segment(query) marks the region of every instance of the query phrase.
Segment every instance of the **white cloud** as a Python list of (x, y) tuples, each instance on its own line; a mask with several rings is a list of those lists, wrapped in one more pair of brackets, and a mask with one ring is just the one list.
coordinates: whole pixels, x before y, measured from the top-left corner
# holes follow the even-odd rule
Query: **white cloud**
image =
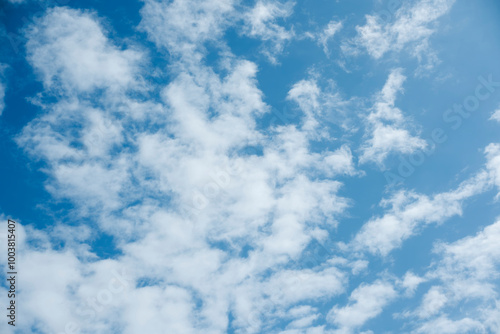
[(131, 334), (143, 331), (151, 333), (158, 333), (164, 331), (171, 333), (200, 333), (193, 327), (196, 322), (195, 315), (192, 311), (195, 302), (189, 292), (182, 288), (175, 286), (157, 287), (159, 286), (145, 286), (147, 287), (138, 288), (131, 292), (124, 306), (125, 310), (120, 319), (124, 325), (124, 329), (123, 333)]
[(427, 318), (439, 312), (442, 307), (446, 304), (448, 300), (445, 294), (437, 287), (433, 287), (424, 295), (421, 307), (418, 311), (418, 316), (422, 318)]
[[(500, 251), (497, 246), (500, 239), (500, 222), (497, 222), (481, 230), (477, 235), (465, 238), (450, 244), (437, 244), (436, 252), (443, 256), (441, 266), (436, 272), (439, 277), (443, 279), (459, 280), (463, 278), (480, 281), (485, 281), (494, 279), (499, 275), (500, 255)], [(464, 291), (456, 291), (463, 298), (469, 296), (469, 292), (475, 294), (474, 288), (475, 284), (468, 285), (463, 284)], [(484, 297), (488, 298), (494, 296), (487, 291), (491, 285), (483, 284)]]
[(331, 20), (327, 25), (320, 34), (319, 33), (317, 39), (319, 44), (323, 47), (323, 52), (324, 50), (325, 54), (329, 55), (328, 42), (333, 38), (336, 33), (342, 29), (342, 22)]
[(419, 307), (408, 315), (418, 317), (416, 333), (460, 333), (483, 332), (497, 332), (500, 327), (498, 321), (498, 314), (500, 310), (498, 298), (498, 286), (497, 281), (500, 274), (500, 252), (497, 245), (500, 241), (500, 221), (486, 227), (473, 236), (469, 236), (450, 243), (439, 242), (435, 248), (435, 253), (440, 257), (430, 266), (425, 278), (434, 284), (423, 297)]
[(468, 318), (461, 319), (455, 321), (445, 317), (441, 317), (426, 323), (416, 330), (415, 333), (438, 334), (448, 334), (471, 333), (479, 333), (483, 332), (483, 327), (481, 323)]
[(454, 190), (437, 194), (431, 197), (411, 192), (398, 192), (390, 198), (382, 201), (382, 206), (390, 206), (390, 208), (383, 216), (370, 219), (361, 229), (352, 241), (352, 246), (356, 249), (361, 249), (384, 256), (394, 249), (400, 247), (403, 241), (416, 234), (427, 225), (434, 223), (441, 223), (453, 216), (462, 214), (462, 204), (464, 200), (481, 193), (490, 188), (491, 182), (488, 173), (483, 171), (470, 179), (463, 182)]
[(307, 305), (308, 306), (298, 306), (290, 309), (287, 313), (293, 319), (297, 319), (286, 325), (290, 330), (281, 333), (298, 333), (302, 332), (298, 329), (312, 327), (313, 322), (317, 320), (321, 316), (317, 309)]
[[(97, 333), (103, 333), (107, 331), (102, 325), (114, 326), (117, 322), (111, 315), (123, 302), (131, 286), (128, 275), (123, 272), (121, 264), (113, 260), (96, 261), (91, 254), (83, 252), (76, 253), (72, 247), (64, 247), (58, 250), (52, 248), (50, 234), (23, 225), (17, 220), (16, 229), (16, 250), (24, 255), (17, 258), (18, 267), (26, 269), (18, 278), (17, 286), (22, 288), (22, 301), (26, 303), (21, 312), (24, 321), (16, 323), (16, 327), (25, 332), (37, 331), (44, 332), (63, 332), (67, 329), (75, 326)], [(56, 314), (50, 311), (49, 307), (54, 307), (60, 311)], [(5, 265), (7, 260), (2, 258), (0, 264)]]
[[(29, 60), (40, 75), (47, 96), (59, 99), (53, 103), (45, 103), (43, 97), (34, 100), (43, 109), (21, 132), (16, 141), (32, 157), (42, 160), (47, 177), (46, 186), (56, 200), (70, 200), (76, 209), (70, 211), (71, 228), (61, 221), (55, 228), (41, 231), (26, 226), (30, 240), (23, 247), (23, 267), (28, 269), (21, 285), (29, 297), (20, 331), (63, 332), (67, 325), (75, 322), (82, 332), (105, 333), (116, 327), (124, 333), (150, 332), (195, 333), (227, 333), (230, 315), (235, 333), (269, 333), (283, 319), (285, 333), (329, 334), (316, 303), (330, 300), (347, 291), (350, 275), (364, 274), (370, 263), (362, 259), (349, 260), (328, 254), (309, 267), (301, 266), (310, 242), (333, 240), (339, 218), (345, 215), (351, 201), (340, 194), (343, 184), (334, 178), (357, 175), (353, 155), (348, 144), (330, 145), (319, 153), (313, 144), (320, 136), (314, 135), (325, 112), (342, 114), (343, 101), (335, 91), (320, 88), (316, 80), (301, 80), (289, 90), (288, 99), (296, 103), (304, 114), (304, 123), (259, 128), (258, 119), (270, 110), (257, 83), (258, 65), (235, 57), (219, 40), (227, 27), (242, 19), (249, 23), (247, 34), (279, 47), (266, 50), (275, 57), (294, 34), (277, 23), (291, 15), (293, 3), (277, 4), (261, 1), (242, 15), (235, 12), (233, 1), (181, 1), (161, 2), (148, 0), (143, 8), (141, 25), (161, 53), (169, 57), (168, 79), (149, 95), (143, 77), (149, 73), (142, 51), (125, 48), (110, 40), (95, 14), (64, 8), (51, 9), (27, 30)], [(479, 175), (452, 191), (430, 197), (405, 191), (382, 203), (391, 206), (383, 217), (370, 219), (352, 243), (353, 249), (385, 254), (423, 226), (461, 213), (461, 202), (483, 190), (496, 169), (495, 146), (490, 146), (490, 176)], [(344, 333), (354, 332), (380, 313), (397, 295), (396, 288), (389, 282), (380, 280), (354, 288), (345, 307), (334, 305), (326, 320)], [(366, 121), (375, 128), (386, 121), (396, 130), (405, 132), (403, 115), (394, 102), (405, 80), (401, 71), (395, 70), (379, 95)], [(112, 259), (91, 253), (91, 239), (103, 233), (112, 235), (117, 252)], [(202, 61), (207, 42), (220, 46), (222, 70), (217, 72)], [(423, 279), (408, 274), (401, 285), (412, 293)], [(327, 26), (325, 44), (334, 33), (335, 26)], [(115, 274), (128, 272), (123, 282)], [(391, 151), (405, 151), (394, 144)]]
[[(40, 74), (48, 95), (64, 92), (56, 103), (44, 104), (42, 98), (37, 101), (45, 110), (24, 128), (16, 140), (32, 157), (43, 160), (48, 177), (46, 186), (56, 199), (70, 200), (76, 208), (71, 214), (76, 223), (82, 218), (90, 222), (92, 229), (111, 234), (121, 254), (115, 260), (101, 259), (88, 252), (90, 246), (73, 249), (75, 242), (64, 229), (47, 232), (44, 252), (39, 256), (34, 249), (26, 252), (28, 261), (48, 261), (46, 257), (58, 258), (69, 273), (55, 285), (59, 290), (53, 299), (67, 306), (62, 317), (57, 319), (34, 307), (25, 323), (26, 328), (36, 323), (45, 331), (61, 332), (68, 321), (78, 322), (84, 332), (103, 333), (117, 325), (126, 333), (135, 333), (139, 327), (152, 332), (220, 333), (227, 330), (229, 311), (235, 316), (233, 326), (241, 331), (249, 326), (254, 333), (260, 332), (297, 303), (313, 303), (316, 298), (329, 298), (344, 291), (348, 274), (326, 260), (309, 269), (292, 268), (312, 239), (327, 239), (350, 202), (338, 194), (342, 184), (332, 177), (354, 174), (352, 153), (346, 145), (320, 153), (312, 152), (310, 132), (294, 125), (272, 126), (264, 131), (257, 128), (256, 118), (269, 111), (256, 79), (258, 68), (254, 63), (226, 54), (223, 60), (225, 71), (221, 74), (194, 60), (203, 54), (203, 44), (221, 34), (232, 10), (232, 3), (204, 2), (200, 8), (184, 2), (157, 3), (150, 1), (144, 6), (142, 26), (151, 39), (172, 53), (171, 80), (163, 86), (158, 100), (131, 96), (144, 94), (140, 52), (117, 47), (106, 36), (95, 15), (63, 8), (50, 10), (27, 31), (30, 60)], [(78, 312), (89, 313), (87, 299), (94, 298), (107, 283), (105, 277), (114, 268), (126, 268), (130, 273), (130, 284), (126, 294), (113, 296), (113, 301), (89, 321)], [(292, 314), (288, 318), (291, 328), (305, 327), (314, 322), (315, 314)], [(82, 52), (94, 60), (86, 71), (85, 61), (74, 56), (76, 40), (81, 40)], [(55, 236), (69, 240), (62, 250), (52, 250), (51, 239)], [(88, 93), (100, 88), (106, 90), (99, 99), (91, 98)], [(114, 59), (118, 60), (119, 70), (101, 68)], [(137, 302), (142, 308), (142, 317), (129, 316), (136, 312)], [(82, 242), (93, 236), (81, 228)], [(259, 153), (246, 153), (249, 146), (258, 148)], [(27, 281), (26, 286), (36, 291), (35, 282)], [(34, 305), (40, 305), (42, 296), (35, 295)], [(179, 312), (175, 319), (169, 316), (174, 309)], [(274, 23), (265, 19), (266, 30)], [(166, 13), (177, 20), (166, 21)]]
[(271, 277), (266, 284), (265, 293), (269, 295), (271, 300), (275, 303), (281, 305), (289, 305), (300, 301), (315, 300), (330, 298), (338, 294), (344, 290), (344, 286), (346, 279), (345, 274), (336, 268), (330, 268), (316, 272), (311, 270), (293, 271), (283, 271)]
[(405, 291), (407, 295), (413, 295), (420, 284), (426, 281), (426, 279), (422, 277), (420, 277), (411, 272), (407, 272), (404, 277), (402, 282), (400, 282), (401, 286), (407, 291)]
[(283, 52), (285, 44), (293, 38), (294, 34), (292, 30), (288, 30), (277, 22), (285, 19), (293, 13), (294, 2), (287, 2), (257, 1), (253, 7), (247, 8), (242, 12), (235, 10), (236, 2), (232, 0), (219, 1), (215, 0), (193, 1), (174, 1), (169, 3), (153, 0), (148, 0), (141, 11), (143, 19), (140, 26), (148, 33), (148, 38), (158, 45), (167, 48), (170, 53), (180, 58), (187, 64), (194, 64), (202, 59), (206, 51), (205, 47), (209, 43), (217, 45), (226, 53), (230, 53), (221, 38), (226, 29), (242, 23), (238, 28), (242, 35), (262, 41), (261, 51), (273, 64), (278, 62), (277, 56)]
[(365, 145), (361, 146), (363, 152), (360, 158), (360, 162), (375, 161), (382, 166), (383, 162), (391, 152), (397, 152), (405, 154), (411, 153), (418, 149), (423, 149), (427, 145), (425, 141), (419, 137), (413, 136), (405, 129), (378, 123), (374, 128), (372, 133), (372, 137), (367, 140)]
[(394, 106), (397, 94), (402, 91), (402, 87), (406, 78), (402, 73), (402, 69), (398, 68), (392, 70), (381, 92), (377, 95), (376, 100), (370, 112), (366, 117), (367, 129), (367, 138), (365, 142), (361, 147), (362, 153), (360, 157), (360, 163), (371, 161), (383, 165), (384, 161), (390, 153), (397, 152), (395, 153), (409, 154), (416, 150), (425, 148), (427, 144), (424, 140), (416, 136), (411, 135), (409, 131), (406, 127), (408, 122), (405, 119), (400, 109)]
[(321, 111), (322, 106), (320, 101), (322, 93), (315, 80), (301, 80), (293, 85), (293, 86), (288, 93), (287, 99), (296, 102), (305, 115), (302, 128), (309, 130), (315, 130), (318, 128), (319, 124), (317, 117), (316, 117)]
[(495, 121), (500, 122), (500, 109), (499, 109), (494, 112), (493, 113), (490, 118), (490, 120), (494, 120)]
[(371, 319), (375, 317), (382, 312), (384, 307), (398, 295), (390, 282), (376, 281), (368, 285), (361, 285), (352, 292), (350, 296), (348, 305), (340, 308), (336, 306), (328, 313), (328, 318), (330, 322), (338, 326), (339, 330), (336, 333), (352, 333)]
[(492, 143), (487, 146), (485, 150), (487, 161), (486, 166), (488, 170), (493, 181), (500, 190), (500, 144)]
[(142, 21), (140, 27), (148, 33), (148, 37), (159, 46), (167, 48), (169, 52), (186, 60), (195, 61), (200, 60), (200, 52), (203, 52), (203, 46), (206, 41), (217, 41), (221, 36), (225, 29), (231, 23), (231, 18), (234, 14), (233, 0), (227, 0), (181, 1), (177, 0), (170, 2), (151, 0), (147, 0), (145, 5), (141, 10)]
[(286, 42), (292, 39), (294, 35), (293, 31), (289, 31), (275, 21), (280, 19), (284, 19), (292, 15), (293, 11), (294, 3), (290, 1), (283, 3), (276, 1), (266, 1), (258, 0), (254, 7), (244, 14), (244, 24), (243, 33), (248, 36), (254, 38), (258, 38), (266, 43), (263, 50), (264, 54), (268, 57), (271, 62), (277, 63), (277, 55), (282, 52)]
[(344, 145), (338, 149), (330, 154), (328, 154), (324, 157), (326, 168), (327, 175), (333, 176), (341, 174), (354, 175), (356, 174), (356, 170), (354, 165), (352, 153), (350, 149), (347, 145)]
[[(434, 251), (439, 257), (429, 268), (423, 279), (434, 284), (423, 297), (420, 306), (415, 310), (406, 313), (419, 319), (415, 333), (459, 333), (482, 332), (497, 332), (500, 328), (500, 324), (497, 319), (500, 311), (499, 293), (497, 281), (500, 274), (500, 252), (497, 246), (500, 241), (500, 222), (498, 221), (486, 227), (473, 236), (468, 236), (451, 243), (440, 242), (436, 244)], [(451, 198), (455, 201), (481, 193), (498, 183), (497, 176), (499, 151), (497, 145), (492, 143), (485, 150), (487, 161), (485, 171), (465, 182), (457, 190), (439, 195)], [(454, 204), (447, 204), (448, 209)], [(426, 212), (420, 208), (418, 212)]]
[(379, 17), (372, 15), (367, 15), (365, 25), (356, 27), (357, 35), (355, 39), (344, 44), (343, 48), (345, 52), (350, 53), (354, 52), (359, 47), (365, 48), (370, 55), (377, 60), (390, 51), (399, 52), (403, 50), (407, 50), (421, 61), (423, 57), (427, 57), (427, 63), (423, 66), (429, 70), (437, 60), (434, 52), (430, 49), (428, 40), (436, 31), (435, 27), (439, 18), (446, 14), (451, 8), (456, 0), (420, 0), (415, 3), (409, 4), (405, 4), (400, 8), (396, 12), (392, 21), (385, 22)]
[(329, 138), (332, 125), (340, 126), (343, 130), (351, 130), (350, 120), (348, 119), (346, 109), (350, 102), (343, 100), (338, 90), (332, 82), (323, 90), (319, 85), (317, 79), (311, 78), (298, 81), (292, 86), (287, 95), (287, 100), (295, 102), (304, 114), (304, 117), (300, 125), (302, 130), (308, 131), (310, 137), (323, 138)]
[(109, 41), (105, 36), (102, 28), (93, 15), (75, 10), (62, 7), (56, 7), (49, 10), (46, 15), (36, 21), (27, 32), (28, 41), (26, 45), (28, 55), (28, 59), (39, 74), (46, 88), (53, 89), (61, 89), (66, 92), (76, 91), (87, 92), (97, 88), (107, 88), (111, 90), (125, 89), (139, 86), (137, 76), (142, 56), (140, 52), (130, 49), (122, 50)]

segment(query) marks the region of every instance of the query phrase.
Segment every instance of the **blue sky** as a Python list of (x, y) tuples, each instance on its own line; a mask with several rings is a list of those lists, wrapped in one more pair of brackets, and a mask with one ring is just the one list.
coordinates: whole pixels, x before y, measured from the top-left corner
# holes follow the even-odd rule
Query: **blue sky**
[[(271, 333), (294, 334), (411, 333), (500, 333), (500, 205), (500, 66), (500, 4), (495, 0), (251, 1), (224, 0), (124, 1), (118, 7), (111, 2), (66, 0), (10, 0), (0, 3), (0, 96), (1, 176), (0, 218), (18, 221), (19, 309), (16, 329), (1, 321), (2, 333)], [(6, 256), (0, 257), (1, 279), (5, 282)], [(8, 302), (5, 283), (0, 286), (2, 305)], [(5, 246), (6, 230), (0, 232), (1, 244)]]

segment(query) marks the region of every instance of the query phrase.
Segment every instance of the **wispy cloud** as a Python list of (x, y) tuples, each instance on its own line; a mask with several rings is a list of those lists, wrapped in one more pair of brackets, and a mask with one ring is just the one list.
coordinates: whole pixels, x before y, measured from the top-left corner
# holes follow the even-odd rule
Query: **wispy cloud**
[(352, 241), (352, 246), (356, 249), (363, 249), (375, 254), (385, 256), (394, 249), (400, 247), (403, 241), (411, 237), (430, 224), (438, 224), (456, 215), (461, 215), (463, 202), (471, 197), (482, 193), (491, 188), (492, 180), (488, 172), (483, 171), (464, 181), (454, 190), (437, 194), (431, 197), (413, 192), (398, 192), (388, 199), (382, 201), (382, 206), (390, 206), (384, 216), (371, 218), (361, 229)]
[(283, 3), (276, 1), (258, 1), (248, 12), (244, 14), (244, 24), (243, 33), (248, 36), (253, 38), (257, 38), (261, 40), (265, 43), (263, 47), (263, 52), (269, 59), (273, 63), (278, 63), (277, 57), (283, 50), (285, 43), (294, 37), (294, 30), (288, 30), (276, 22), (280, 19), (285, 19), (290, 16), (293, 12), (294, 3), (290, 1)]
[(438, 61), (434, 52), (429, 44), (429, 38), (437, 31), (436, 26), (440, 17), (448, 13), (456, 0), (419, 0), (418, 2), (405, 4), (396, 11), (392, 20), (386, 21), (375, 15), (366, 15), (366, 24), (356, 27), (357, 34), (355, 39), (344, 42), (343, 48), (346, 53), (356, 53), (358, 48), (366, 49), (369, 55), (377, 60), (389, 52), (396, 52), (407, 51), (421, 62), (426, 62), (421, 70), (430, 69)]

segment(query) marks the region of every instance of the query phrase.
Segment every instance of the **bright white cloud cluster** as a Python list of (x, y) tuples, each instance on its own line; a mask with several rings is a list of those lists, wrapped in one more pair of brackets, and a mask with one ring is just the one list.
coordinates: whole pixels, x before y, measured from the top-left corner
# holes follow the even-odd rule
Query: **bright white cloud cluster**
[[(68, 94), (27, 125), (17, 140), (30, 154), (47, 162), (49, 177), (46, 188), (59, 198), (72, 201), (82, 216), (91, 216), (98, 228), (114, 236), (123, 255), (114, 260), (97, 260), (84, 248), (81, 255), (69, 249), (53, 250), (49, 243), (43, 250), (27, 246), (25, 263), (31, 266), (51, 260), (54, 266), (46, 270), (67, 272), (53, 288), (53, 302), (68, 305), (62, 318), (49, 317), (37, 306), (43, 298), (33, 291), (32, 313), (26, 325), (57, 332), (64, 330), (65, 322), (76, 323), (83, 330), (99, 333), (119, 324), (125, 333), (135, 333), (140, 328), (155, 332), (224, 332), (228, 325), (228, 311), (233, 313), (233, 326), (258, 333), (294, 304), (302, 304), (337, 295), (345, 289), (346, 273), (334, 264), (311, 268), (293, 268), (293, 263), (312, 240), (325, 240), (336, 225), (336, 219), (348, 206), (348, 201), (337, 194), (342, 185), (331, 176), (353, 174), (352, 153), (345, 145), (323, 155), (310, 151), (309, 132), (293, 125), (277, 126), (264, 133), (257, 129), (255, 118), (269, 111), (255, 80), (257, 68), (254, 63), (227, 57), (227, 75), (221, 76), (208, 67), (193, 62), (182, 45), (201, 47), (205, 39), (198, 29), (212, 29), (198, 26), (192, 31), (170, 27), (172, 33), (166, 38), (163, 32), (148, 28), (150, 39), (179, 54), (178, 66), (185, 69), (163, 88), (160, 102), (149, 102), (126, 95), (132, 91), (145, 93), (136, 70), (144, 56), (138, 51), (120, 49), (109, 40), (94, 15), (75, 10), (59, 8), (51, 10), (28, 31), (29, 59), (40, 74), (49, 94), (57, 88)], [(113, 271), (129, 272), (126, 295), (102, 292), (97, 289), (113, 278)], [(149, 7), (159, 3), (148, 3), (143, 12), (143, 27), (150, 27), (149, 19), (157, 22), (160, 10), (150, 11)], [(289, 320), (293, 329), (308, 325), (307, 317), (291, 312)], [(207, 25), (220, 24), (213, 17), (220, 10), (207, 6)], [(162, 10), (186, 10), (191, 15), (194, 8), (172, 3)], [(131, 316), (139, 302), (145, 317)], [(36, 277), (26, 277), (24, 284), (36, 288)], [(94, 60), (90, 70), (82, 72), (87, 58)], [(106, 312), (92, 311), (93, 307), (102, 307), (104, 302)], [(84, 296), (97, 296), (96, 306)], [(121, 65), (116, 68), (105, 66), (114, 61)], [(88, 93), (100, 94), (97, 103)], [(253, 147), (260, 148), (261, 154), (248, 151)], [(113, 310), (124, 317), (109, 316)], [(147, 126), (155, 121), (156, 130)], [(72, 286), (70, 292), (61, 286)], [(140, 286), (141, 279), (149, 283)]]
[(141, 54), (131, 49), (121, 50), (109, 42), (105, 36), (101, 26), (92, 15), (85, 15), (75, 16), (71, 10), (59, 8), (52, 9), (27, 32), (28, 41), (26, 46), (29, 60), (35, 69), (39, 73), (46, 88), (59, 89), (66, 91), (88, 92), (98, 88), (106, 88), (113, 90), (126, 88), (137, 85), (137, 73)]

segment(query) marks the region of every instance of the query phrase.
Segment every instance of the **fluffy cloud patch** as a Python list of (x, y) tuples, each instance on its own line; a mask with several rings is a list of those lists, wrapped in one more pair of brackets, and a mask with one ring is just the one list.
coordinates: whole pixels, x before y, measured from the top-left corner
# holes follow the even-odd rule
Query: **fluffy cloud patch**
[(28, 55), (28, 59), (39, 74), (46, 88), (55, 89), (61, 89), (66, 92), (75, 90), (81, 92), (89, 92), (97, 88), (107, 88), (113, 90), (124, 89), (138, 85), (137, 74), (141, 58), (141, 53), (131, 49), (122, 50), (107, 39), (99, 22), (95, 19), (94, 15), (67, 8), (55, 7), (33, 25), (27, 32), (28, 41), (26, 46)]
[(164, 47), (177, 56), (189, 57), (195, 57), (198, 51), (202, 51), (203, 44), (208, 41), (216, 41), (221, 35), (228, 24), (234, 10), (234, 3), (232, 0), (216, 1), (211, 0), (203, 1), (176, 1), (168, 2), (152, 0), (145, 2), (145, 6), (141, 10), (142, 19), (141, 26), (148, 34), (148, 37), (158, 45)]
[[(448, 12), (456, 0), (421, 0), (414, 3), (404, 5), (396, 11), (393, 18), (386, 22), (380, 17), (373, 15), (367, 15), (365, 25), (356, 27), (357, 35), (355, 39), (351, 42), (355, 48), (360, 47), (366, 49), (369, 55), (376, 59), (379, 59), (390, 51), (399, 52), (403, 50), (407, 50), (421, 61), (423, 57), (427, 58), (427, 63), (423, 67), (431, 68), (437, 60), (435, 54), (429, 46), (429, 39), (436, 31), (437, 20)], [(346, 52), (352, 52), (352, 47), (347, 42), (343, 47)]]
[(396, 291), (390, 283), (382, 281), (377, 281), (368, 285), (361, 285), (352, 292), (349, 298), (349, 305), (340, 308), (335, 306), (328, 314), (329, 320), (340, 328), (335, 333), (353, 333), (366, 322), (381, 313), (383, 309), (391, 300), (397, 296)]
[(409, 131), (406, 127), (406, 122), (402, 112), (399, 108), (395, 107), (395, 102), (397, 93), (402, 91), (402, 87), (406, 78), (402, 73), (402, 68), (392, 70), (383, 88), (376, 97), (376, 101), (366, 119), (368, 131), (366, 143), (362, 146), (362, 154), (360, 158), (360, 162), (372, 161), (382, 165), (384, 161), (390, 153), (395, 152), (405, 154), (411, 153), (418, 149), (425, 148), (427, 144), (424, 140), (416, 136), (411, 135)]
[(499, 311), (498, 290), (498, 285), (495, 283), (500, 274), (500, 254), (497, 245), (500, 239), (500, 222), (497, 221), (483, 229), (474, 236), (469, 236), (451, 243), (440, 243), (436, 245), (435, 251), (439, 258), (425, 276), (434, 284), (423, 297), (420, 305), (411, 315), (426, 319), (416, 328), (415, 333), (461, 333), (496, 332), (500, 329), (497, 316)]

